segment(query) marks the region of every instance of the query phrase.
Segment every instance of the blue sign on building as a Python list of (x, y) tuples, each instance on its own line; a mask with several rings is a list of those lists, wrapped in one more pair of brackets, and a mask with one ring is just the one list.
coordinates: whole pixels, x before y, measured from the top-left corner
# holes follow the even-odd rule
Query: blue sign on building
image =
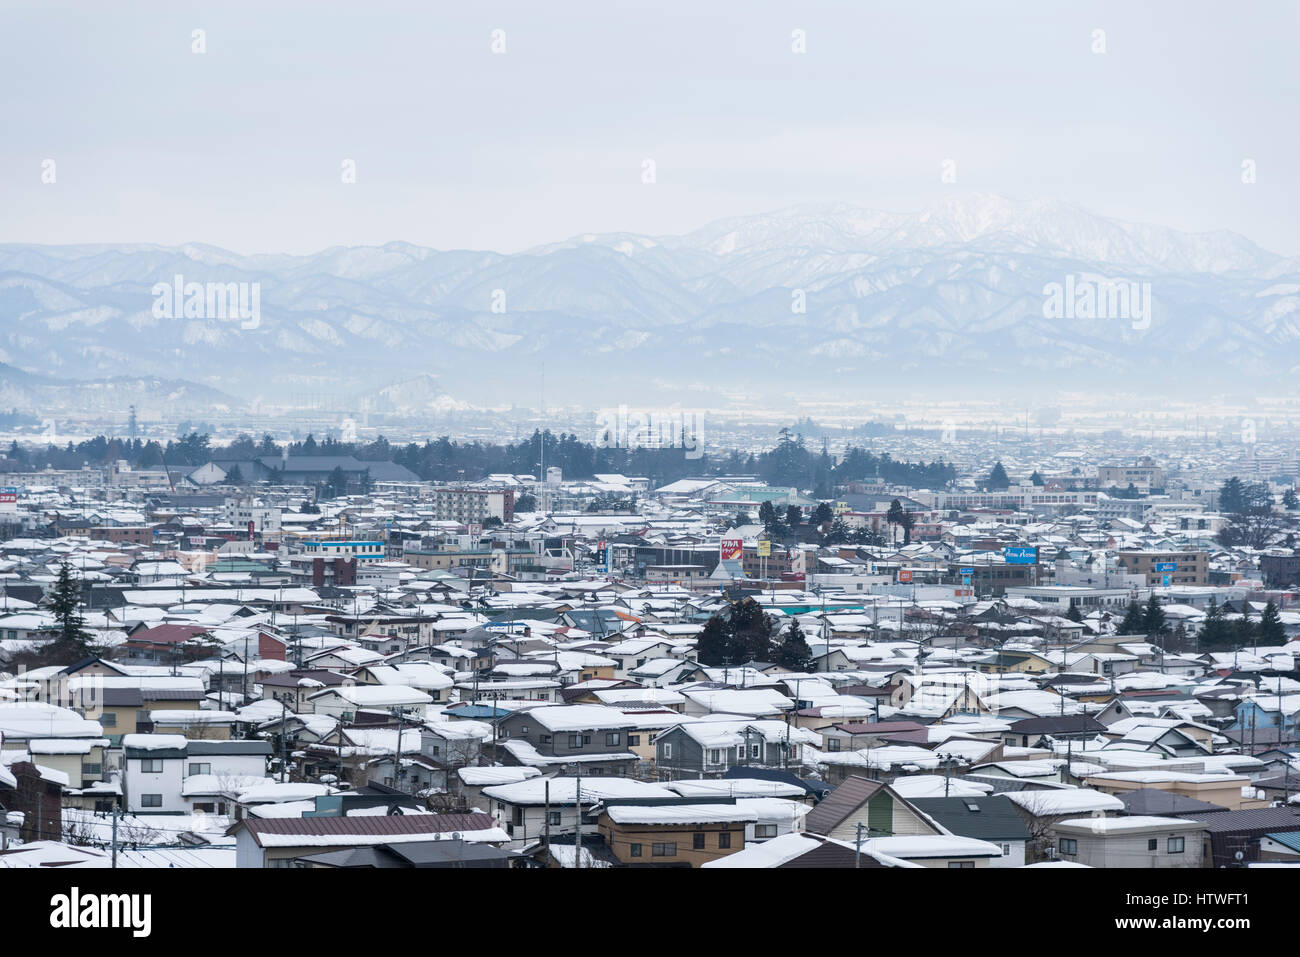
[(1172, 572), (1177, 570), (1177, 562), (1163, 562), (1161, 563), (1154, 563), (1153, 568), (1154, 572)]
[(1004, 550), (1004, 561), (1008, 564), (1037, 564), (1037, 559), (1038, 551), (1036, 547), (1006, 547)]
[(959, 573), (964, 576), (968, 576), (974, 573), (974, 567), (963, 567), (959, 569)]

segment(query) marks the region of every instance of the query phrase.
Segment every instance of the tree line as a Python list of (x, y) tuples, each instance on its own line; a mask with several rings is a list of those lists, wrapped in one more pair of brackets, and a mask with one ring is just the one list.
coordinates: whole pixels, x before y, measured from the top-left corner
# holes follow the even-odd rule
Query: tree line
[(421, 443), (392, 444), (382, 436), (370, 442), (345, 442), (330, 436), (318, 441), (311, 433), (301, 441), (278, 443), (268, 434), (259, 440), (244, 433), (225, 447), (213, 446), (210, 434), (194, 431), (166, 443), (99, 436), (59, 448), (53, 445), (24, 447), (15, 441), (6, 454), (5, 468), (12, 471), (35, 471), (48, 467), (66, 469), (107, 465), (120, 460), (135, 468), (162, 467), (196, 467), (211, 461), (245, 461), (260, 457), (303, 456), (352, 456), (362, 461), (387, 461), (401, 464), (425, 481), (478, 481), (493, 473), (540, 475), (542, 467), (559, 467), (566, 478), (586, 479), (601, 473), (617, 473), (648, 478), (656, 486), (682, 479), (748, 474), (776, 486), (811, 489), (817, 497), (831, 497), (837, 488), (855, 482), (902, 484), (916, 487), (943, 488), (956, 479), (956, 468), (940, 460), (928, 463), (901, 461), (857, 447), (848, 449), (838, 465), (825, 450), (810, 452), (803, 437), (783, 428), (773, 449), (755, 454), (737, 450), (696, 456), (684, 447), (652, 448), (611, 447), (581, 440), (577, 434), (536, 430), (531, 437), (504, 444), (476, 441), (460, 441), (444, 436)]

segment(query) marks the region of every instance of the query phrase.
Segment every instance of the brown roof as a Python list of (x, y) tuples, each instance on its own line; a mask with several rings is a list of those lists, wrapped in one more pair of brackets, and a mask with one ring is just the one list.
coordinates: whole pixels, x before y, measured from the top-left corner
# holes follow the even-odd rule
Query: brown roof
[(129, 643), (136, 644), (153, 644), (157, 645), (178, 644), (188, 641), (199, 635), (208, 634), (212, 629), (204, 627), (174, 624), (165, 624), (139, 630), (129, 636)]
[(812, 834), (830, 835), (831, 831), (885, 786), (882, 782), (869, 780), (858, 776), (850, 776), (811, 810), (805, 817), (804, 830)]
[(869, 734), (884, 734), (925, 730), (925, 725), (911, 721), (882, 721), (878, 722), (848, 722), (835, 725), (834, 728), (854, 735)]
[(260, 846), (259, 834), (300, 835), (306, 838), (329, 835), (372, 835), (378, 838), (395, 835), (444, 833), (488, 830), (497, 826), (494, 817), (485, 813), (447, 814), (413, 814), (371, 815), (349, 817), (245, 818), (231, 828), (232, 832), (242, 826), (247, 828)]

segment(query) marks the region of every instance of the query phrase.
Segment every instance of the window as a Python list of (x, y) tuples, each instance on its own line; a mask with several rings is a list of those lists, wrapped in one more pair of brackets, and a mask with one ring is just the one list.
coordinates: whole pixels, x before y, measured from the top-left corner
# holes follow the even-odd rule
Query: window
[(720, 749), (711, 749), (709, 752), (709, 762), (712, 764), (717, 764), (721, 762)]
[(755, 827), (755, 838), (770, 838), (777, 836), (777, 825), (773, 824), (757, 824)]
[(642, 857), (642, 845), (639, 843), (632, 843), (630, 846), (630, 857)]
[(117, 723), (117, 716), (115, 712), (103, 712), (99, 719), (101, 724), (108, 727), (114, 727)]
[(841, 750), (841, 743), (839, 739), (835, 738), (828, 738), (827, 741), (828, 747), (828, 751), (837, 752)]
[(751, 757), (755, 759), (759, 758), (761, 753), (761, 745), (755, 744), (751, 746)]
[(210, 763), (189, 763), (188, 775), (208, 775), (212, 773)]
[(1169, 837), (1167, 844), (1167, 851), (1172, 854), (1177, 853), (1184, 853), (1185, 849), (1185, 837)]
[(98, 763), (85, 763), (83, 766), (83, 775), (88, 777), (102, 775), (102, 764)]
[(729, 849), (731, 846), (731, 832), (725, 831), (718, 834), (718, 847), (722, 849)]
[(663, 757), (666, 759), (672, 759), (672, 743), (665, 743), (662, 745), (663, 753)]
[(557, 811), (550, 811), (548, 817), (548, 823), (552, 826), (559, 826), (561, 823), (561, 812)]
[(581, 747), (582, 741), (582, 736), (578, 734), (569, 734), (569, 748), (577, 748)]
[(1059, 844), (1060, 853), (1066, 855), (1073, 855), (1077, 854), (1077, 839), (1061, 838)]
[(143, 759), (141, 762), (141, 771), (144, 773), (161, 773), (163, 769), (163, 763), (161, 759)]
[(162, 807), (162, 794), (141, 794), (141, 807)]
[(620, 744), (621, 736), (620, 732), (611, 732), (606, 734), (606, 746), (617, 746)]
[(670, 842), (668, 843), (656, 843), (652, 844), (652, 856), (657, 857), (672, 857), (677, 855), (676, 842)]
[(701, 850), (705, 849), (705, 840), (706, 836), (703, 832), (693, 834), (693, 849), (697, 850)]
[(947, 866), (951, 869), (966, 869), (975, 867), (975, 863), (972, 861), (950, 861)]
[(640, 745), (640, 735), (633, 735), (629, 734), (627, 742), (628, 747), (635, 747)]
[(1154, 851), (1158, 850), (1158, 839), (1153, 838), (1148, 840), (1147, 845), (1147, 849), (1150, 851)]

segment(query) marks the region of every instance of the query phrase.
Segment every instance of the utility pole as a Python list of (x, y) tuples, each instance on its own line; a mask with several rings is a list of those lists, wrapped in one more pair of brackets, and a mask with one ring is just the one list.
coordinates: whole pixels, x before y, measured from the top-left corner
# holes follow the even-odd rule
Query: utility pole
[(576, 771), (575, 799), (577, 814), (575, 852), (575, 868), (582, 868), (582, 818), (583, 814), (581, 796), (581, 764), (577, 763)]
[(549, 777), (544, 780), (544, 838), (546, 850), (546, 859), (549, 860), (551, 849), (550, 813), (550, 789), (549, 785), (550, 781)]
[(113, 808), (112, 819), (112, 841), (111, 868), (117, 868), (117, 828), (120, 809), (115, 801)]
[[(282, 698), (282, 720), (280, 732), (281, 758), (281, 783), (285, 783), (287, 779), (286, 775), (287, 771), (286, 736), (287, 712), (287, 705)], [(399, 745), (400, 743), (400, 729), (399, 731)]]
[(397, 739), (395, 755), (394, 782), (397, 788), (401, 791), (401, 773), (402, 733), (403, 727), (402, 716), (400, 706), (395, 711), (397, 719)]

